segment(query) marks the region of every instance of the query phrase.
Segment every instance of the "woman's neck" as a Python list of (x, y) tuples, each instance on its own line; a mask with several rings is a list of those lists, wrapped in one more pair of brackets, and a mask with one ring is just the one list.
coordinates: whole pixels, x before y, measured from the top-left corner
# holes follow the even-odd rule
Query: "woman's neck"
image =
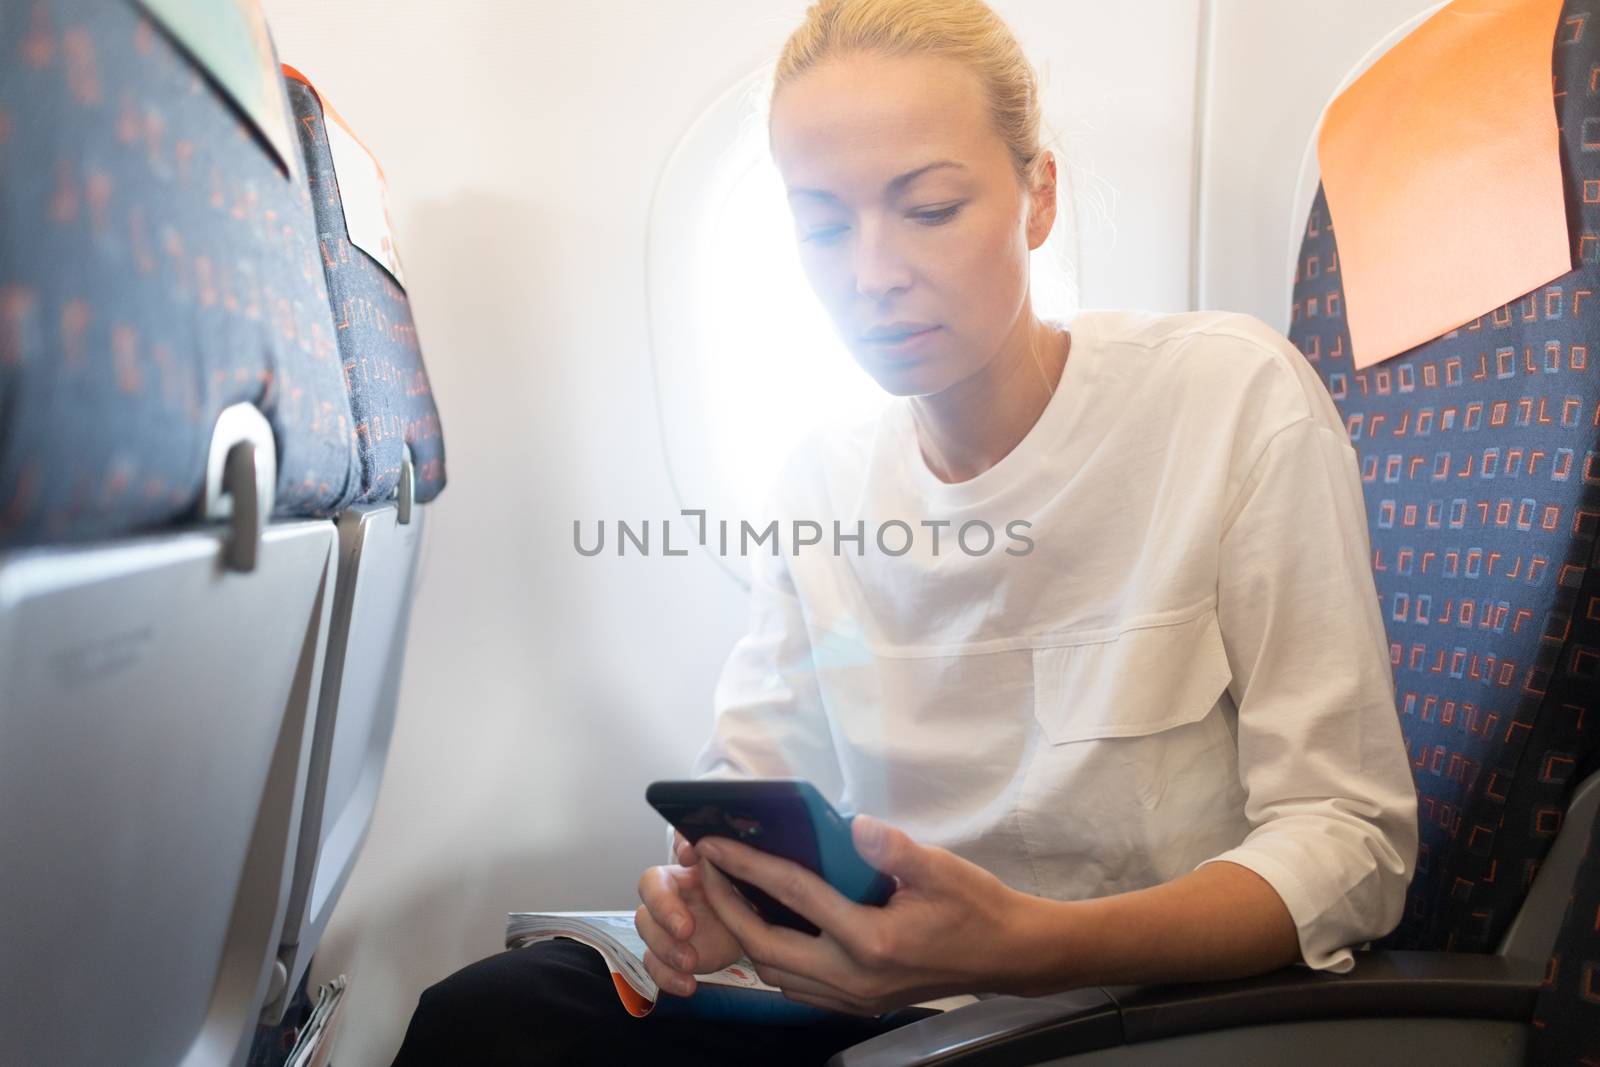
[(982, 371), (940, 393), (909, 399), (918, 441), (926, 466), (942, 481), (953, 484), (974, 478), (999, 462), (1017, 446), (1037, 422), (1062, 377), (1071, 346), (1071, 334), (1029, 315), (1023, 327), (1007, 338), (1000, 351)]

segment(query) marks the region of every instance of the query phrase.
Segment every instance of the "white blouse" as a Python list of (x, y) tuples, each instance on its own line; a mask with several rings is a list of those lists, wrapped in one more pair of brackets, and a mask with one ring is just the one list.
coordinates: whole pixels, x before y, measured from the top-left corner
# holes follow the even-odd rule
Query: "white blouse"
[(1089, 898), (1161, 884), (1215, 859), (1252, 869), (1279, 893), (1295, 923), (1306, 965), (1346, 972), (1356, 947), (1396, 925), (1418, 850), (1416, 795), (1395, 709), (1390, 655), (1375, 588), (1357, 458), (1337, 410), (1316, 374), (1288, 340), (1252, 316), (1218, 312), (1083, 311), (1063, 322), (1073, 337), (1062, 379), (1037, 423), (1000, 463), (963, 483), (942, 483), (924, 463), (905, 398), (892, 398), (864, 424), (824, 423), (790, 458), (770, 500), (781, 544), (751, 547), (750, 631), (732, 649), (714, 693), (714, 731), (693, 764), (696, 777), (807, 777), (842, 810), (866, 812), (981, 865), (1018, 890), (1053, 899)]

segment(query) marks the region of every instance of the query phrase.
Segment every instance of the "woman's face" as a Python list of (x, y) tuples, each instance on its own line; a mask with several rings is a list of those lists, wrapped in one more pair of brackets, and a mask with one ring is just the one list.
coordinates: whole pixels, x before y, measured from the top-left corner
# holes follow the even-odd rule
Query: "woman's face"
[[(982, 371), (1011, 338), (1026, 340), (1029, 252), (1044, 242), (1055, 215), (1053, 160), (1040, 190), (1029, 193), (1019, 184), (1011, 154), (992, 125), (982, 84), (973, 72), (945, 58), (858, 54), (827, 61), (784, 87), (772, 103), (771, 134), (773, 156), (789, 192), (802, 264), (811, 283), (858, 362), (889, 393), (903, 396), (936, 394)], [(914, 337), (880, 339), (888, 330), (923, 330)]]

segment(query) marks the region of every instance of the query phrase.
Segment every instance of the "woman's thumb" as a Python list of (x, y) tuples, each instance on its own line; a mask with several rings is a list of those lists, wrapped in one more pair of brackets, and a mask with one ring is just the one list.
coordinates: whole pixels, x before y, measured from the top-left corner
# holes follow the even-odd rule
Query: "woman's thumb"
[(870, 815), (856, 815), (852, 821), (853, 839), (857, 849), (868, 863), (879, 871), (909, 879), (916, 864), (919, 847), (903, 832)]

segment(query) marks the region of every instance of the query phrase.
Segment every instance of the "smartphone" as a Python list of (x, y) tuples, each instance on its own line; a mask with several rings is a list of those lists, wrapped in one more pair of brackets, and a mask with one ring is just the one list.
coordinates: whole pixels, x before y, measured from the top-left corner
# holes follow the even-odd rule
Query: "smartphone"
[[(646, 800), (692, 844), (709, 835), (725, 836), (800, 864), (817, 874), (849, 900), (875, 906), (884, 904), (895, 889), (895, 879), (870, 867), (854, 847), (850, 825), (852, 816), (839, 814), (808, 780), (774, 779), (656, 781), (647, 787)], [(754, 885), (727, 875), (765, 921), (817, 936), (817, 927)]]

